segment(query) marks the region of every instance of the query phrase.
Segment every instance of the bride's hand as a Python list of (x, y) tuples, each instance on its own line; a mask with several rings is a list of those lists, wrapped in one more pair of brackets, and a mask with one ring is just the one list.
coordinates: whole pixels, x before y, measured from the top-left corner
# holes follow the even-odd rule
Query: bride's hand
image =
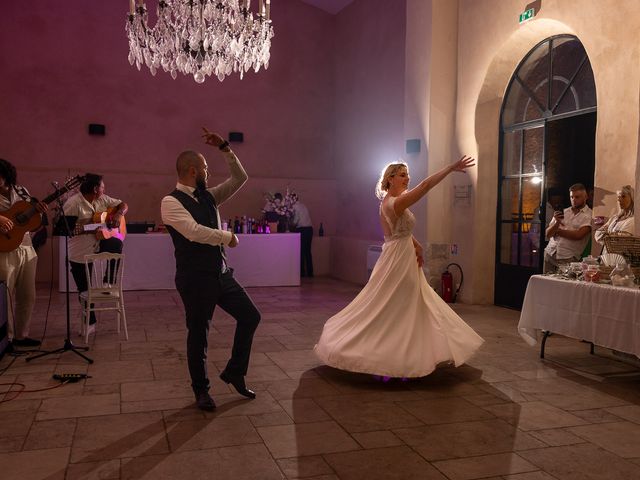
[(451, 165), (451, 170), (454, 171), (463, 172), (467, 169), (475, 166), (475, 158), (465, 155), (459, 160)]

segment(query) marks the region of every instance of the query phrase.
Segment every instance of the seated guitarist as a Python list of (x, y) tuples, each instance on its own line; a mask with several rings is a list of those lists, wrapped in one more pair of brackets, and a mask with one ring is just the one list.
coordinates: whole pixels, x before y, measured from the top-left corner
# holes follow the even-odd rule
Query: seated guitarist
[[(64, 204), (63, 209), (65, 215), (77, 217), (76, 229), (81, 228), (85, 225), (93, 223), (95, 215), (109, 210), (113, 212), (106, 221), (108, 227), (117, 227), (128, 210), (127, 204), (118, 199), (110, 197), (104, 193), (105, 187), (102, 175), (87, 173), (84, 181), (80, 184), (79, 192), (68, 198)], [(122, 253), (123, 241), (116, 234), (107, 239), (99, 239), (96, 230), (91, 231), (77, 231), (78, 234), (69, 239), (69, 253), (70, 269), (79, 292), (87, 291), (88, 287), (84, 263), (84, 256), (88, 254), (107, 252), (112, 253)], [(96, 316), (92, 311), (89, 322), (89, 333), (95, 331)]]
[[(8, 315), (8, 336), (13, 346), (24, 347), (35, 347), (40, 345), (40, 341), (28, 337), (31, 316), (36, 298), (36, 290), (35, 281), (37, 261), (37, 255), (32, 245), (30, 233), (26, 232), (23, 237), (20, 245), (12, 251), (6, 252), (0, 252), (0, 280), (5, 282), (8, 295), (7, 299)], [(37, 203), (36, 208), (41, 213), (47, 210), (46, 204), (37, 201), (31, 197), (25, 188), (16, 184), (17, 174), (15, 166), (4, 159), (0, 159), (0, 235), (7, 235), (15, 226), (12, 219), (4, 215), (16, 202), (25, 201), (32, 203)]]

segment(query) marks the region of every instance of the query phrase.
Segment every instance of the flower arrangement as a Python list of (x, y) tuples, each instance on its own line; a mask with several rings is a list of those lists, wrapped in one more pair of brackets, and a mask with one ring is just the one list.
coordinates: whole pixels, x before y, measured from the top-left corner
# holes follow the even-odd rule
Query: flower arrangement
[(297, 201), (297, 195), (288, 189), (287, 190), (284, 196), (279, 193), (273, 193), (269, 192), (265, 193), (265, 198), (266, 202), (262, 211), (267, 218), (274, 215), (287, 217), (288, 218), (293, 215), (293, 206)]

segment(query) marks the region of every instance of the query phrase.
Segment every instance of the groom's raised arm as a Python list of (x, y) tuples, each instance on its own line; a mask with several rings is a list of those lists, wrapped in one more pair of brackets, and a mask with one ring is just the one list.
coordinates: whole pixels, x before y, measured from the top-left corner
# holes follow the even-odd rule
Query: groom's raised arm
[(220, 184), (209, 189), (216, 201), (217, 205), (220, 205), (230, 198), (246, 183), (248, 176), (242, 165), (237, 157), (231, 149), (227, 147), (228, 151), (222, 151), (229, 168), (230, 173), (230, 177)]

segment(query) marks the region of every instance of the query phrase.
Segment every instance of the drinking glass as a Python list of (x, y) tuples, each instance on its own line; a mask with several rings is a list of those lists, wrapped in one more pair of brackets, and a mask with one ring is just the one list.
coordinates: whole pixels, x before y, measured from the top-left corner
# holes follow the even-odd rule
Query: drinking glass
[(589, 265), (587, 269), (584, 273), (585, 281), (590, 282), (595, 282), (599, 280), (599, 273), (598, 266), (594, 265)]

